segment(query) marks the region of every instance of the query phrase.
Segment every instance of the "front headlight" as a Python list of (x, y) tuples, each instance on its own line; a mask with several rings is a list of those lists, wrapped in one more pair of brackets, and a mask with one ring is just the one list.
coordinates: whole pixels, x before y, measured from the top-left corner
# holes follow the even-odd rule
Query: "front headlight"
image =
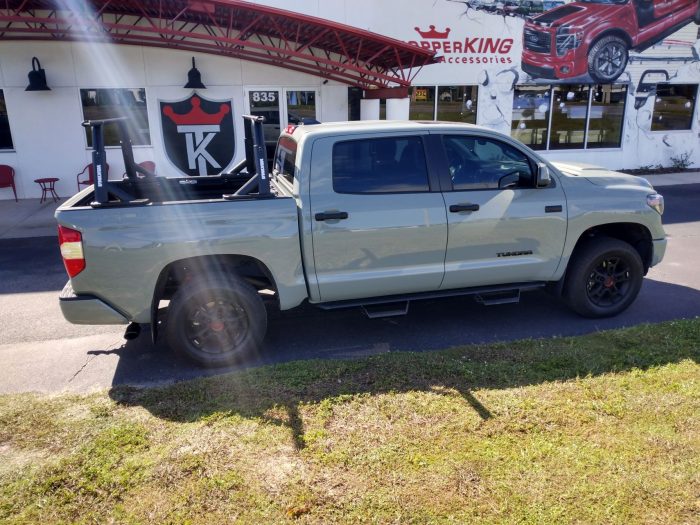
[(661, 215), (663, 215), (664, 209), (664, 198), (661, 194), (656, 193), (647, 195), (647, 203), (650, 207), (654, 209)]
[(556, 32), (556, 50), (558, 56), (564, 56), (568, 50), (575, 49), (581, 45), (583, 38), (583, 32), (581, 28), (567, 24), (566, 24), (559, 27)]

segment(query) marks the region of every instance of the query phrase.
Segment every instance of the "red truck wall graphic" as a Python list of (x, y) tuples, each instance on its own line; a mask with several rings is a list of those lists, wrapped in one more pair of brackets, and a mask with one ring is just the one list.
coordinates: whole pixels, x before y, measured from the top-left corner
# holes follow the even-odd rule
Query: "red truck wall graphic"
[(641, 52), (665, 39), (693, 21), (700, 24), (700, 2), (696, 0), (586, 0), (568, 3), (526, 20), (523, 33), (522, 69), (532, 77), (550, 80), (562, 80), (586, 77), (595, 82), (610, 83), (618, 79), (627, 67), (631, 51)]

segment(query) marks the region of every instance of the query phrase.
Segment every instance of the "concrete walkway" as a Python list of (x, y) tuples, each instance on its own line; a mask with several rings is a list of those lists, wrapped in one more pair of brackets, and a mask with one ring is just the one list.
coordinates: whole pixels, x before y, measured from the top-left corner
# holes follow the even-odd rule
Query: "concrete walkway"
[[(38, 199), (23, 199), (18, 202), (11, 200), (0, 200), (0, 239), (37, 237), (46, 236), (55, 236), (57, 232), (54, 216), (55, 209), (67, 199), (62, 199), (58, 202), (48, 201), (41, 204)], [(655, 187), (660, 187), (673, 185), (700, 184), (700, 172), (693, 172), (689, 173), (674, 173), (658, 175), (649, 175), (643, 176)]]
[(48, 236), (57, 236), (57, 227), (54, 215), (56, 208), (67, 199), (60, 199), (57, 203), (50, 200), (40, 203), (40, 199), (22, 199), (17, 202), (13, 200), (0, 200), (0, 239), (21, 238)]

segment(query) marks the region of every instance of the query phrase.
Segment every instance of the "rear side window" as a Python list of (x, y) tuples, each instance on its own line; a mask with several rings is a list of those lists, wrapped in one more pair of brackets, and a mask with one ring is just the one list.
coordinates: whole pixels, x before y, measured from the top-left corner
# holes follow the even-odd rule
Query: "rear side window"
[(473, 136), (444, 136), (444, 145), (454, 190), (503, 189), (512, 189), (533, 187), (534, 178), (529, 160), (523, 153), (511, 146), (497, 140)]
[(371, 194), (422, 192), (429, 191), (428, 175), (422, 139), (418, 137), (392, 137), (355, 140), (336, 143), (333, 147), (332, 161), (333, 181), (333, 188), (336, 193)]
[(297, 143), (289, 137), (281, 136), (278, 142), (273, 169), (278, 175), (280, 175), (292, 183), (295, 176), (295, 164), (297, 149)]

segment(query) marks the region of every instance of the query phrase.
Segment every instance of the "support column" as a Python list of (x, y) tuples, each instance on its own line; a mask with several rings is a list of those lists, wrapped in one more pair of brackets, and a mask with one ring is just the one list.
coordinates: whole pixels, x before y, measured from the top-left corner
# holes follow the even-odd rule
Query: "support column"
[(386, 120), (409, 120), (410, 98), (391, 98), (386, 100)]
[(379, 120), (380, 116), (380, 103), (379, 99), (362, 99), (360, 102), (360, 114), (361, 120)]

